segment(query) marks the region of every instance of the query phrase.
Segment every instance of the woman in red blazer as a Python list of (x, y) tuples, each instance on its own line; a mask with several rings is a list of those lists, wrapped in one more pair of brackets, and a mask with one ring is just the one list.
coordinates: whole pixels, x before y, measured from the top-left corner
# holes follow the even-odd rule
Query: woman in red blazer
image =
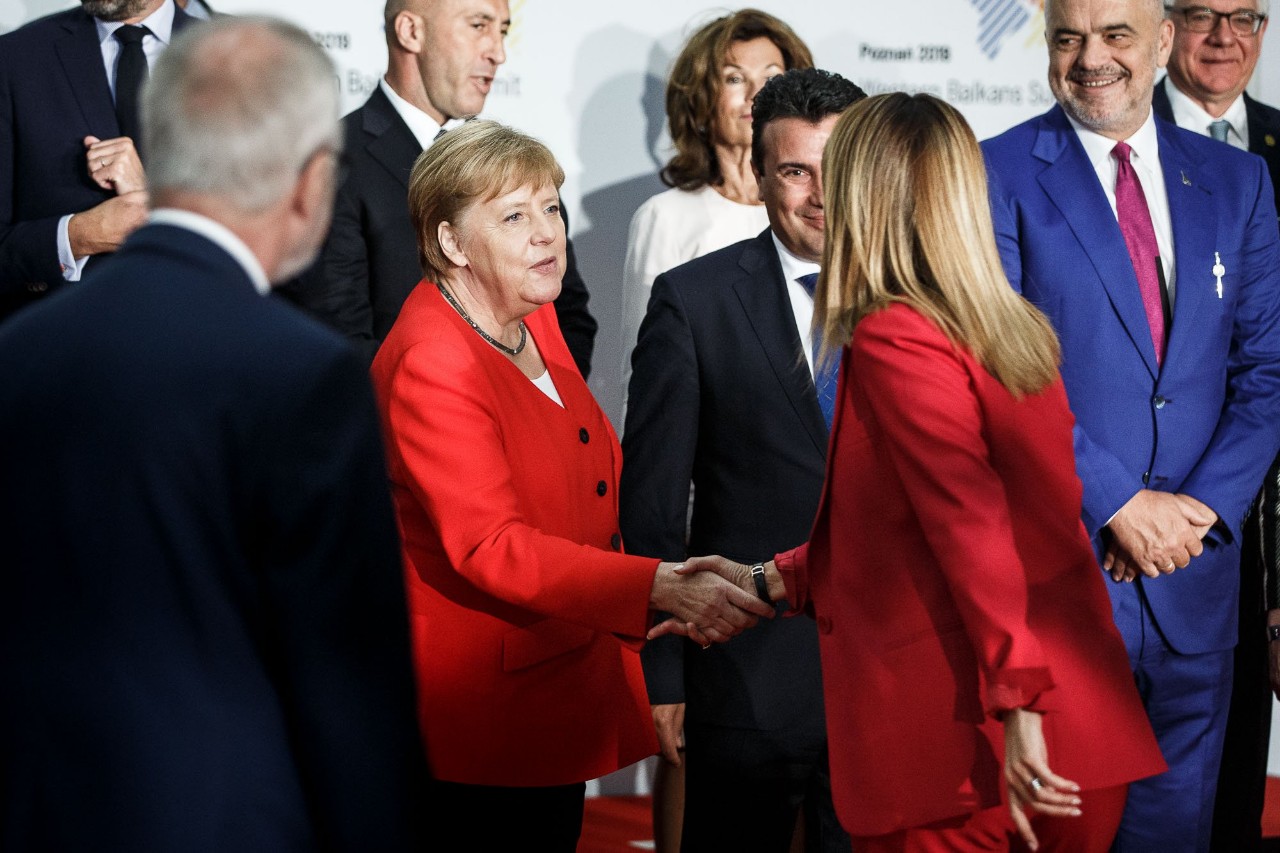
[(995, 247), (980, 149), (960, 114), (935, 97), (893, 94), (865, 100), (844, 113), (824, 152), (826, 247), (814, 321), (826, 342), (847, 342), (823, 499), (809, 544), (762, 567), (766, 592), (816, 616), (819, 625), (834, 804), (858, 851), (993, 850), (1024, 844), (1071, 852), (1107, 850), (1119, 824), (1127, 783), (1165, 769), (1132, 679), (1104, 584), (1080, 518), (1082, 489), (1074, 469), (1070, 412), (1057, 368), (1059, 348), (1046, 318), (1007, 286)]
[(714, 587), (687, 587), (673, 565), (624, 554), (618, 529), (617, 485), (622, 455), (615, 434), (578, 372), (558, 329), (553, 306), (564, 271), (564, 229), (556, 193), (565, 175), (542, 143), (493, 122), (471, 122), (439, 138), (412, 168), (409, 201), (427, 278), (410, 296), (374, 361), (372, 373), (388, 445), (388, 463), (403, 545), (422, 731), (436, 784), (431, 806), (468, 834), (468, 850), (517, 850), (534, 838), (540, 850), (574, 850), (581, 827), (583, 783), (658, 751), (637, 650), (656, 609), (671, 612), (709, 639), (726, 639), (773, 610), (721, 578)]
[(422, 730), (436, 785), (432, 806), (473, 837), (470, 849), (516, 849), (535, 837), (540, 849), (573, 851), (580, 831), (584, 782), (656, 752), (656, 741), (637, 651), (655, 609), (670, 611), (712, 639), (726, 639), (747, 625), (772, 610), (727, 582), (695, 589), (667, 563), (623, 554), (617, 523), (618, 441), (577, 370), (558, 329), (553, 307), (565, 266), (565, 235), (556, 193), (564, 175), (544, 145), (493, 122), (471, 122), (436, 141), (413, 167), (409, 201), (428, 278), (410, 296), (372, 366), (387, 439), (389, 468), (403, 543)]

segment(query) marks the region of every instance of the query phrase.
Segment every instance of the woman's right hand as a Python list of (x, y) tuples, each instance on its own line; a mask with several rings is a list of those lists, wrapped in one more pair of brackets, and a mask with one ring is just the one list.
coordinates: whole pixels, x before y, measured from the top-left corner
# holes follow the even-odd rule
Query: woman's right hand
[(693, 628), (707, 640), (725, 642), (747, 628), (754, 626), (760, 617), (771, 618), (774, 614), (773, 608), (739, 586), (710, 571), (680, 573), (681, 564), (662, 562), (656, 571), (650, 597), (651, 608), (668, 612), (674, 617), (674, 625), (685, 625), (685, 630), (666, 631), (689, 635), (688, 629)]
[(1081, 815), (1079, 785), (1052, 773), (1047, 761), (1047, 751), (1043, 734), (1041, 714), (1023, 709), (1014, 709), (1005, 714), (1003, 722), (1005, 742), (1005, 775), (1008, 787), (1009, 806), (1013, 821), (1020, 835), (1032, 851), (1038, 849), (1038, 842), (1025, 811), (1027, 807), (1038, 813), (1058, 817), (1077, 817)]

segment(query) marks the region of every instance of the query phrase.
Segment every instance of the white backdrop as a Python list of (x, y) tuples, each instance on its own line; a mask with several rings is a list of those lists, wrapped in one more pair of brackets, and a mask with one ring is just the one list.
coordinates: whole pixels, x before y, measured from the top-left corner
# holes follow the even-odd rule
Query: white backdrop
[[(591, 309), (600, 324), (590, 385), (616, 425), (621, 408), (620, 284), (627, 229), (633, 210), (661, 187), (655, 173), (669, 154), (662, 107), (666, 69), (687, 32), (725, 8), (679, 0), (644, 0), (638, 3), (614, 3), (597, 0), (510, 0), (513, 19), (506, 64), (500, 69), (484, 115), (516, 125), (548, 142), (567, 172), (563, 196), (570, 212), (574, 242), (591, 295)], [(896, 89), (930, 90), (961, 108), (982, 139), (1047, 108), (1052, 102), (1045, 78), (1046, 56), (1040, 0), (920, 0), (902, 5), (864, 0), (809, 0), (803, 4), (760, 0), (754, 4), (787, 20), (812, 48), (818, 65), (844, 74), (870, 93)], [(220, 12), (262, 11), (291, 18), (309, 30), (331, 53), (339, 67), (338, 81), (348, 110), (363, 102), (386, 66), (380, 0), (210, 0)], [(1250, 90), (1263, 100), (1280, 104), (1280, 36), (1273, 36)], [(0, 0), (0, 32), (40, 15), (76, 4), (67, 0)]]
[[(628, 225), (635, 207), (662, 187), (655, 174), (668, 155), (663, 110), (663, 90), (667, 67), (688, 31), (726, 9), (687, 0), (643, 0), (634, 4), (591, 0), (509, 0), (514, 21), (507, 43), (508, 61), (500, 70), (484, 114), (534, 133), (550, 145), (567, 171), (563, 196), (571, 214), (572, 234), (600, 327), (590, 385), (617, 426), (624, 390), (620, 386), (620, 281)], [(804, 3), (745, 0), (786, 20), (812, 48), (817, 65), (846, 75), (870, 93), (899, 89), (932, 91), (962, 109), (981, 139), (1048, 108), (1053, 101), (1044, 78), (1047, 61), (1040, 0), (917, 0), (902, 5), (871, 0), (808, 0)], [(381, 0), (209, 0), (217, 10), (234, 13), (261, 12), (288, 17), (307, 29), (333, 55), (346, 110), (356, 108), (367, 96), (385, 67)], [(1271, 35), (1249, 91), (1261, 100), (1280, 105), (1280, 35)], [(73, 0), (0, 0), (0, 33), (49, 12), (76, 5)], [(1272, 750), (1272, 772), (1280, 775), (1280, 740)]]

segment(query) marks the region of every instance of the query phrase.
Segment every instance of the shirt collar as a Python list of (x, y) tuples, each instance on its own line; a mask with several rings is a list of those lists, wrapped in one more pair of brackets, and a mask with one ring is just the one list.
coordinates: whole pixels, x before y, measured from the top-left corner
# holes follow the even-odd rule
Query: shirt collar
[[(141, 21), (139, 25), (147, 27), (153, 36), (163, 44), (167, 46), (171, 39), (176, 6), (173, 0), (166, 0), (150, 15)], [(123, 26), (123, 22), (108, 22), (95, 18), (100, 44), (106, 41), (119, 27)]]
[[(1103, 166), (1114, 172), (1114, 161), (1111, 155), (1117, 141), (1088, 129), (1067, 114), (1068, 119), (1073, 127), (1096, 171), (1103, 171)], [(1158, 153), (1158, 139), (1153, 111), (1149, 111), (1147, 118), (1137, 131), (1124, 141), (1130, 146), (1138, 162), (1146, 163), (1149, 170), (1159, 162)]]
[[(1164, 85), (1169, 99), (1175, 121), (1178, 126), (1209, 137), (1209, 125), (1217, 119), (1211, 115), (1198, 103), (1179, 89), (1166, 77)], [(1245, 139), (1243, 131), (1247, 128), (1247, 108), (1242, 94), (1237, 97), (1220, 118), (1230, 124), (1229, 133), (1241, 139)]]
[(803, 260), (792, 253), (784, 246), (775, 233), (771, 229), (770, 234), (781, 264), (784, 279), (788, 282), (795, 282), (802, 276), (820, 272), (820, 264)]
[(430, 146), (441, 130), (450, 130), (462, 124), (466, 119), (450, 119), (442, 126), (422, 110), (397, 94), (384, 78), (379, 80), (379, 87), (387, 97), (398, 114), (408, 127), (423, 150)]
[(149, 224), (172, 226), (193, 232), (204, 237), (227, 252), (242, 268), (260, 294), (266, 297), (271, 291), (271, 285), (259, 260), (242, 240), (226, 227), (212, 219), (191, 211), (172, 208), (161, 208), (150, 212)]

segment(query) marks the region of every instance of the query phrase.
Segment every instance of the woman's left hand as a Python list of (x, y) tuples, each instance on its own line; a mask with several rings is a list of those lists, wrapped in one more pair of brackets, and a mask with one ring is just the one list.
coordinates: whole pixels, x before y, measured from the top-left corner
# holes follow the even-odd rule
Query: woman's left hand
[(1013, 821), (1019, 833), (1032, 851), (1038, 849), (1038, 842), (1025, 811), (1027, 807), (1038, 813), (1058, 817), (1077, 817), (1081, 815), (1079, 785), (1054, 774), (1049, 767), (1040, 714), (1022, 709), (1015, 709), (1006, 713), (1003, 723), (1005, 742), (1005, 775), (1008, 786), (1009, 804)]

